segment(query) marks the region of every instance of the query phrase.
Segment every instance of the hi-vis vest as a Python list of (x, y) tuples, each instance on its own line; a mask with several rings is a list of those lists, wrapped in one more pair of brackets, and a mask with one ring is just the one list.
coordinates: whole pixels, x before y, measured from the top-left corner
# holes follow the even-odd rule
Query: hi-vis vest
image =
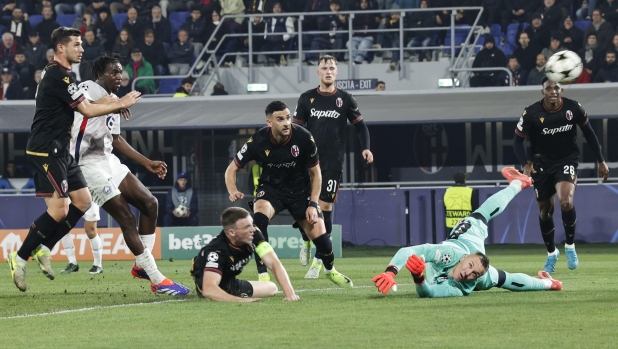
[(453, 228), (457, 223), (461, 219), (468, 216), (472, 213), (472, 197), (473, 189), (465, 186), (454, 186), (447, 189), (444, 195), (444, 203), (446, 210), (446, 228)]
[(262, 167), (258, 164), (254, 164), (252, 167), (251, 172), (252, 170), (252, 176), (254, 187), (253, 195), (255, 196), (257, 191), (257, 188), (259, 184), (259, 179), (262, 173)]

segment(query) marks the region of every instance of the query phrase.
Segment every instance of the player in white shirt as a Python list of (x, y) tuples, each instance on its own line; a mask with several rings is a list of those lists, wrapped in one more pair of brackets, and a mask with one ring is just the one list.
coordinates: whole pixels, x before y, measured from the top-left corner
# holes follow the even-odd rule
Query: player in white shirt
[[(161, 274), (151, 253), (155, 243), (155, 233), (158, 210), (158, 201), (112, 152), (114, 148), (130, 159), (143, 166), (163, 179), (168, 171), (165, 162), (150, 160), (132, 148), (120, 134), (120, 118), (121, 114), (127, 121), (131, 114), (128, 109), (123, 109), (120, 113), (89, 119), (76, 112), (72, 131), (71, 152), (83, 173), (94, 201), (113, 217), (120, 225), (126, 244), (137, 258), (131, 272), (134, 277), (150, 280), (152, 292), (177, 296), (189, 294), (190, 289), (167, 278)], [(117, 98), (112, 92), (120, 88), (122, 68), (117, 54), (105, 54), (93, 62), (93, 76), (96, 81), (86, 81), (79, 85), (88, 101), (109, 101)], [(136, 219), (130, 209), (129, 203), (139, 210), (139, 228), (136, 228)]]
[[(89, 271), (90, 274), (99, 274), (103, 272), (102, 259), (102, 245), (101, 240), (97, 232), (97, 223), (100, 219), (100, 208), (94, 201), (91, 206), (84, 215), (84, 229), (90, 241), (94, 262), (92, 267)], [(79, 271), (79, 266), (76, 258), (75, 247), (72, 234), (68, 233), (61, 240), (66, 255), (69, 262), (65, 269), (61, 271), (61, 274), (68, 274)]]

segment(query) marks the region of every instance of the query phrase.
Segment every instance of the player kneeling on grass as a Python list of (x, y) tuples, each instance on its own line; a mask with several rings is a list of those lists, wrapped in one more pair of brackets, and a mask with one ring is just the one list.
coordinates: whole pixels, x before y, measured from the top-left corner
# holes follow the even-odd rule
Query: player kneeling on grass
[(532, 184), (530, 178), (509, 167), (502, 169), (503, 176), (509, 181), (509, 186), (493, 195), (469, 216), (459, 221), (450, 233), (448, 239), (440, 244), (426, 244), (402, 248), (395, 254), (385, 272), (376, 276), (372, 279), (379, 291), (385, 294), (391, 289), (396, 290), (395, 276), (404, 265), (411, 272), (419, 297), (449, 297), (469, 295), (473, 290), (486, 290), (494, 287), (498, 287), (514, 291), (553, 290), (561, 290), (563, 285), (560, 281), (552, 279), (548, 272), (540, 271), (537, 278), (518, 273), (512, 274), (495, 268), (489, 264), (489, 260), (485, 254), (484, 240), (488, 236), (487, 222), (502, 212), (515, 195)]
[(200, 251), (198, 255), (193, 259), (191, 273), (195, 281), (198, 296), (218, 301), (243, 302), (252, 302), (259, 301), (261, 297), (268, 297), (275, 296), (278, 291), (277, 285), (269, 281), (249, 281), (236, 279), (245, 265), (249, 263), (254, 251), (260, 256), (265, 266), (271, 270), (282, 289), (285, 296), (283, 300), (288, 301), (296, 301), (300, 299), (295, 293), (286, 271), (269, 243), (264, 238), (260, 231), (253, 226), (253, 219), (247, 210), (235, 207), (225, 209), (221, 215), (222, 232)]

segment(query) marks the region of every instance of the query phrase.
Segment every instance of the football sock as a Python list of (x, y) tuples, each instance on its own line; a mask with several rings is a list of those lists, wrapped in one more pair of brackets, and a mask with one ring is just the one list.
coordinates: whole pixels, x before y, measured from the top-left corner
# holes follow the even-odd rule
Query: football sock
[(42, 244), (44, 240), (54, 233), (58, 225), (58, 223), (46, 211), (34, 221), (27, 236), (24, 241), (17, 254), (22, 260), (27, 261), (31, 254), (38, 246)]
[(315, 257), (321, 259), (324, 264), (325, 271), (328, 272), (333, 269), (334, 257), (331, 241), (326, 234), (324, 234), (313, 240), (314, 245), (316, 246), (316, 250)]
[(474, 212), (482, 215), (486, 220), (487, 223), (493, 218), (501, 213), (505, 209), (508, 204), (515, 196), (521, 189), (521, 182), (517, 185), (512, 183), (516, 181), (512, 181), (510, 185), (496, 193), (490, 197)]
[(332, 211), (322, 211), (324, 220), (324, 222), (326, 229), (326, 233), (329, 238), (330, 238), (332, 231), (332, 222), (331, 217)]
[(572, 245), (574, 242), (575, 231), (576, 225), (576, 212), (574, 206), (570, 211), (566, 211), (562, 210), (562, 221), (565, 231), (566, 240), (566, 244)]
[(156, 238), (156, 234), (152, 233), (154, 234), (143, 235), (139, 235), (140, 238), (145, 248), (149, 249), (148, 250), (152, 251), (154, 247)]
[(539, 279), (525, 274), (519, 273), (511, 273), (500, 271), (505, 274), (499, 276), (504, 277), (504, 283), (498, 287), (512, 291), (532, 291), (545, 290), (550, 289), (551, 285), (551, 279)]
[[(257, 228), (261, 231), (264, 237), (265, 241), (269, 241), (268, 238), (268, 231), (267, 233), (268, 228), (269, 220), (267, 216), (259, 212), (254, 214), (254, 223)], [(257, 268), (258, 274), (267, 273), (267, 267), (263, 263), (261, 259), (256, 252), (254, 253), (254, 257), (256, 261)]]
[(143, 268), (145, 270), (153, 284), (158, 284), (162, 282), (165, 278), (158, 270), (155, 260), (151, 253), (149, 249), (144, 249), (144, 252), (136, 257), (136, 264), (139, 268)]
[(544, 221), (539, 216), (539, 221), (542, 237), (545, 243), (548, 252), (550, 253), (555, 251), (554, 235), (555, 231), (553, 217), (548, 219)]
[(99, 235), (96, 235), (94, 238), (90, 239), (91, 248), (93, 253), (94, 261), (93, 265), (100, 267), (102, 267), (102, 244)]
[(71, 234), (69, 233), (62, 237), (61, 241), (69, 263), (71, 263), (77, 265), (77, 262), (75, 254), (75, 247), (73, 238)]
[(58, 223), (57, 227), (56, 232), (52, 234), (43, 242), (43, 246), (47, 247), (51, 250), (60, 240), (63, 237), (74, 227), (84, 214), (84, 212), (80, 210), (75, 206), (73, 204), (69, 204), (69, 210), (67, 215), (64, 220)]

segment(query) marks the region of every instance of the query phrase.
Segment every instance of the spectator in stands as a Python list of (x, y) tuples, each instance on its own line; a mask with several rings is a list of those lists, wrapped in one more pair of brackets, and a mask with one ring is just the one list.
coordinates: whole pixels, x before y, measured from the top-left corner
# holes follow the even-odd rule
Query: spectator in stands
[[(317, 12), (326, 12), (330, 10), (330, 0), (307, 0), (304, 8), (302, 12), (306, 13)], [(321, 16), (314, 15), (312, 16), (310, 15), (305, 17), (305, 21), (303, 23), (303, 31), (312, 31), (319, 30), (318, 23), (326, 19), (326, 16), (320, 15)], [(311, 42), (309, 34), (304, 34), (308, 38), (303, 37), (303, 42)], [(392, 5), (392, 0), (388, 0)]]
[(41, 43), (39, 35), (37, 31), (33, 31), (29, 36), (29, 41), (26, 45), (24, 49), (24, 53), (28, 61), (38, 70), (42, 70), (48, 63), (46, 58), (46, 54), (47, 46)]
[[(373, 53), (366, 52), (368, 51), (366, 50), (372, 48), (373, 44), (377, 43), (376, 32), (367, 32), (367, 30), (374, 30), (378, 28), (380, 19), (378, 14), (359, 12), (361, 13), (356, 14), (353, 20), (353, 29), (354, 31), (352, 39), (346, 43), (346, 47), (353, 46), (353, 56), (352, 58), (355, 64), (361, 64), (365, 61), (370, 62), (373, 60)], [(365, 0), (358, 0), (354, 9), (356, 11), (368, 11), (377, 9), (377, 4), (375, 1)]]
[(84, 37), (84, 41), (82, 45), (84, 51), (82, 55), (82, 60), (88, 62), (91, 66), (94, 61), (105, 52), (105, 50), (98, 38), (96, 38), (93, 30), (86, 30)]
[(544, 48), (542, 52), (546, 57), (547, 59), (557, 52), (565, 50), (565, 49), (562, 45), (562, 39), (559, 32), (555, 30), (552, 34), (552, 36), (549, 47)]
[(27, 14), (25, 19), (23, 14), (22, 9), (16, 6), (12, 11), (12, 17), (9, 19), (0, 19), (0, 24), (4, 25), (9, 33), (12, 33), (14, 41), (17, 43), (17, 46), (21, 46), (25, 45), (29, 37), (29, 33), (33, 31), (32, 28), (27, 20)]
[[(410, 17), (410, 25), (405, 27), (420, 28), (430, 28), (436, 26), (434, 13), (428, 12), (414, 12)], [(430, 46), (433, 36), (433, 31), (418, 31), (412, 32), (413, 38), (408, 42), (407, 47), (411, 48), (414, 47), (425, 47)], [(431, 61), (432, 57), (431, 51), (427, 50), (417, 51), (420, 63), (424, 60)], [(428, 0), (420, 0), (420, 9), (428, 8)]]
[[(164, 217), (164, 227), (183, 226), (198, 226), (199, 223), (197, 215), (198, 211), (198, 204), (197, 193), (192, 188), (187, 174), (181, 171), (177, 176), (176, 182), (173, 187), (168, 192), (166, 202), (166, 213)], [(176, 208), (182, 205), (187, 209), (187, 212), (182, 216), (178, 214)]]
[[(264, 33), (266, 29), (266, 23), (262, 17), (257, 16), (252, 19), (246, 17), (241, 26), (238, 34), (248, 34), (249, 30), (249, 22), (251, 19), (252, 33), (255, 34)], [(248, 35), (246, 36), (242, 36), (237, 39), (232, 49), (233, 52), (248, 52), (249, 46), (249, 39)], [(262, 50), (262, 46), (264, 42), (264, 35), (252, 35), (252, 52), (259, 52)], [(256, 64), (258, 56), (257, 54), (253, 54), (253, 64)]]
[(195, 2), (191, 0), (161, 0), (160, 4), (163, 16), (165, 17), (169, 17), (168, 14), (172, 12), (189, 11), (193, 6)]
[(533, 13), (531, 21), (531, 25), (524, 30), (528, 35), (532, 44), (542, 48), (550, 46), (551, 36), (551, 30), (548, 28), (542, 25), (542, 17), (540, 13)]
[(110, 4), (110, 9), (112, 16), (114, 16), (119, 13), (123, 13), (128, 11), (128, 9), (132, 7), (131, 6), (132, 1), (130, 0), (123, 0), (119, 1), (115, 1)]
[(55, 6), (55, 11), (58, 15), (62, 15), (66, 14), (73, 13), (79, 17), (81, 17), (86, 6), (85, 3), (78, 0), (63, 0)]
[(531, 44), (530, 40), (526, 32), (520, 32), (518, 40), (518, 46), (513, 53), (514, 56), (517, 57), (519, 63), (525, 70), (530, 71), (535, 67), (537, 56), (543, 49)]
[[(589, 33), (587, 37), (587, 43), (578, 53), (582, 60), (584, 67), (584, 71), (585, 69), (593, 82), (600, 64), (600, 58), (602, 50), (598, 42), (597, 37), (595, 33)], [(592, 14), (596, 13), (596, 9)]]
[(498, 85), (501, 86), (522, 86), (526, 85), (527, 80), (528, 76), (528, 71), (527, 71), (521, 67), (516, 56), (513, 55), (509, 57), (507, 68), (511, 71), (513, 79), (513, 84), (511, 85), (510, 77), (507, 72), (503, 71), (499, 72)]
[(531, 16), (534, 11), (536, 7), (536, 1), (528, 0), (504, 0), (505, 9), (502, 13), (501, 24), (501, 32), (505, 35), (507, 31), (508, 25), (514, 22), (522, 23), (527, 22), (531, 20)]
[(25, 96), (25, 99), (29, 99), (30, 100), (35, 99), (36, 92), (36, 88), (40, 82), (42, 74), (42, 70), (36, 70), (34, 74), (34, 85), (33, 83), (34, 88), (28, 90), (28, 91)]
[(588, 39), (588, 35), (592, 33), (596, 34), (596, 39), (599, 47), (603, 48), (608, 47), (614, 35), (614, 31), (612, 25), (603, 19), (600, 10), (596, 9), (592, 13), (592, 21), (589, 26), (585, 29), (584, 33), (584, 37)]
[(30, 89), (34, 89), (34, 75), (35, 69), (33, 65), (28, 62), (26, 57), (22, 48), (18, 48), (14, 59), (13, 70), (15, 72), (24, 91), (26, 95)]
[(217, 11), (217, 13), (220, 13), (221, 9), (221, 4), (220, 6), (219, 0), (200, 0), (199, 4), (201, 9), (202, 15), (202, 16), (206, 21), (208, 24), (210, 18), (213, 11)]
[(618, 3), (614, 0), (607, 0), (601, 3), (598, 8), (604, 20), (612, 24), (613, 28), (616, 29), (618, 28)]
[(490, 28), (492, 24), (500, 23), (501, 19), (501, 15), (504, 10), (503, 0), (482, 0), (481, 5), (484, 10), (479, 21), (479, 25), (482, 25), (484, 28), (484, 33), (486, 34), (490, 33)]
[[(494, 37), (490, 34), (485, 34), (484, 39), (484, 47), (476, 56), (473, 63), (473, 68), (504, 67), (505, 67), (507, 63), (505, 55), (500, 49), (496, 47)], [(501, 71), (480, 71), (474, 72), (474, 76), (470, 80), (470, 87), (496, 86), (498, 83), (498, 76)]]
[(20, 100), (25, 98), (24, 92), (22, 87), (18, 79), (13, 78), (13, 73), (8, 67), (3, 67), (1, 72), (0, 89), (0, 100)]
[[(392, 54), (390, 64), (390, 70), (396, 70), (398, 66), (400, 58), (399, 45), (400, 40), (399, 37), (399, 32), (388, 32), (384, 34), (384, 42), (381, 46), (385, 48), (393, 48), (396, 50), (391, 50)], [(388, 19), (385, 25), (385, 29), (399, 29), (400, 25), (400, 12), (392, 12), (389, 21)], [(395, 10), (399, 9), (399, 5), (393, 3), (392, 9)]]
[(97, 10), (98, 17), (93, 27), (96, 36), (104, 47), (106, 52), (111, 52), (115, 43), (116, 38), (118, 34), (116, 27), (113, 21), (111, 13), (108, 7), (104, 6)]
[(151, 12), (152, 16), (150, 20), (147, 21), (145, 25), (145, 30), (150, 29), (154, 32), (154, 36), (158, 41), (162, 42), (167, 49), (171, 43), (171, 25), (168, 19), (162, 16), (162, 12), (160, 6), (153, 6)]
[(48, 49), (46, 52), (46, 56), (47, 62), (48, 64), (53, 62), (54, 58), (54, 54), (55, 54), (53, 49)]
[[(60, 27), (60, 24), (54, 19), (53, 14), (54, 14), (51, 6), (47, 6), (42, 8), (42, 14), (44, 19), (34, 28), (34, 31), (41, 33), (52, 33), (56, 29)], [(46, 36), (39, 38), (44, 45), (49, 46), (51, 43), (51, 35), (44, 35)]]
[(530, 70), (527, 80), (527, 85), (541, 85), (543, 79), (546, 75), (545, 70), (545, 66), (547, 61), (544, 54), (539, 53), (536, 58), (536, 64), (534, 68)]
[(13, 160), (9, 160), (3, 173), (2, 178), (21, 178), (25, 177), (21, 170), (18, 168)]
[[(266, 19), (264, 42), (262, 46), (262, 51), (266, 52), (273, 51), (283, 51), (288, 50), (289, 40), (295, 35), (289, 33), (294, 33), (294, 19), (291, 17), (270, 17)], [(267, 58), (274, 60), (277, 65), (288, 65), (284, 55), (280, 54), (273, 54), (271, 55), (267, 55)], [(274, 2), (272, 5), (272, 13), (278, 14), (283, 12), (280, 2)], [(278, 35), (271, 35), (276, 33), (281, 33)]]
[[(436, 18), (436, 22), (437, 26), (450, 26), (451, 20), (451, 11), (445, 10), (433, 12)], [(434, 0), (430, 2), (430, 7), (434, 8), (447, 7), (453, 7), (453, 0)], [(444, 44), (446, 33), (445, 29), (437, 31), (439, 45)], [(378, 34), (378, 40), (380, 43), (380, 34)], [(383, 28), (381, 25), (381, 29)]]
[(560, 33), (563, 39), (563, 45), (565, 48), (574, 52), (578, 52), (582, 45), (584, 33), (582, 30), (575, 26), (571, 17), (567, 16), (563, 22), (563, 26), (560, 30)]
[(34, 7), (34, 11), (27, 12), (25, 12), (29, 14), (32, 13), (41, 13), (43, 8), (43, 7), (50, 6), (53, 8), (55, 7), (54, 4), (57, 1), (52, 2), (52, 0), (42, 0), (40, 1), (36, 1), (36, 3)]
[[(152, 65), (144, 59), (141, 52), (139, 48), (134, 48), (131, 55), (132, 60), (124, 69), (128, 74), (130, 79), (132, 80), (138, 77), (143, 77), (154, 76)], [(156, 92), (156, 88), (154, 80), (149, 79), (138, 80), (136, 86), (136, 90), (141, 92), (143, 94), (153, 94)]]
[(144, 39), (137, 44), (137, 48), (139, 48), (141, 53), (146, 61), (149, 62), (154, 70), (154, 75), (158, 76), (165, 75), (167, 62), (167, 57), (164, 53), (167, 51), (161, 41), (157, 40), (155, 35), (152, 29), (146, 29), (144, 32)]
[(138, 12), (134, 7), (130, 7), (127, 12), (127, 19), (124, 24), (122, 28), (127, 30), (132, 39), (136, 42), (143, 37), (143, 33), (145, 29), (145, 23), (142, 19), (138, 17)]
[(174, 43), (168, 51), (167, 55), (169, 62), (168, 67), (170, 75), (186, 75), (189, 71), (192, 62), (194, 49), (189, 40), (188, 32), (182, 28), (178, 33), (178, 41)]
[(144, 22), (148, 22), (149, 21), (152, 14), (152, 10), (155, 5), (153, 1), (151, 0), (134, 0), (131, 4), (131, 6), (135, 8), (137, 11), (138, 17), (144, 21)]
[(121, 65), (124, 66), (129, 63), (132, 50), (135, 48), (135, 43), (131, 37), (127, 29), (122, 29), (116, 39), (112, 52), (122, 55), (121, 61)]
[[(216, 10), (211, 13), (212, 22), (208, 22), (205, 32), (205, 36), (206, 40), (211, 37), (211, 36), (215, 31), (221, 22), (221, 16)], [(228, 33), (228, 26), (221, 23), (221, 27), (217, 30), (215, 35), (212, 39), (208, 47), (208, 50), (214, 50), (222, 39), (223, 40), (223, 36)], [(220, 47), (220, 50), (224, 49), (226, 44), (222, 43)]]
[(613, 49), (609, 49), (606, 53), (605, 58), (605, 62), (598, 71), (594, 81), (596, 83), (601, 83), (618, 82), (618, 66), (616, 60), (616, 53)]
[(202, 50), (203, 49), (203, 45), (208, 38), (206, 36), (205, 38), (206, 22), (202, 15), (199, 5), (193, 5), (191, 8), (191, 14), (182, 25), (180, 28), (186, 30), (189, 36), (189, 40), (194, 47), (194, 55), (197, 57)]
[(556, 4), (556, 0), (543, 0), (543, 5), (537, 9), (537, 13), (541, 13), (542, 17), (542, 25), (549, 28), (551, 30), (558, 30), (565, 17), (567, 16), (567, 10), (563, 7)]
[(93, 30), (94, 20), (94, 10), (90, 8), (86, 8), (83, 12), (82, 16), (78, 16), (73, 22), (72, 27), (78, 29), (84, 37), (86, 30)]
[(383, 81), (378, 81), (376, 84), (375, 90), (378, 91), (385, 91), (386, 85), (385, 87), (385, 82)]
[(580, 8), (576, 10), (576, 16), (577, 20), (583, 20), (585, 19), (590, 21), (591, 17), (592, 10), (596, 9), (597, 0), (589, 0), (587, 1), (583, 1), (581, 2), (581, 6)]
[(213, 93), (212, 91), (211, 96), (217, 96), (228, 95), (230, 94), (226, 91), (225, 90), (224, 85), (219, 82), (217, 82), (213, 88)]
[(81, 82), (93, 79), (92, 72), (92, 65), (86, 60), (82, 59), (79, 63), (73, 63), (71, 66), (71, 71), (70, 73), (77, 82)]
[[(220, 12), (221, 16), (226, 16), (243, 15), (245, 12), (245, 6), (242, 0), (218, 0), (221, 6), (221, 10)], [(236, 18), (234, 19), (238, 24), (242, 23), (243, 18)]]
[(2, 36), (2, 41), (0, 44), (0, 67), (5, 67), (10, 68), (14, 60), (15, 55), (17, 50), (17, 42), (13, 39), (13, 34), (9, 32), (5, 32)]
[(618, 52), (618, 34), (615, 34), (612, 41), (612, 45), (609, 46), (613, 46), (614, 51)]
[(129, 92), (131, 91), (131, 81), (128, 72), (125, 70), (123, 70), (121, 78), (121, 84), (119, 88), (115, 93), (118, 98), (121, 98)]
[(181, 82), (181, 86), (177, 88), (177, 89), (173, 97), (176, 98), (186, 97), (189, 96), (192, 88), (193, 87), (194, 79), (190, 77), (185, 77)]

